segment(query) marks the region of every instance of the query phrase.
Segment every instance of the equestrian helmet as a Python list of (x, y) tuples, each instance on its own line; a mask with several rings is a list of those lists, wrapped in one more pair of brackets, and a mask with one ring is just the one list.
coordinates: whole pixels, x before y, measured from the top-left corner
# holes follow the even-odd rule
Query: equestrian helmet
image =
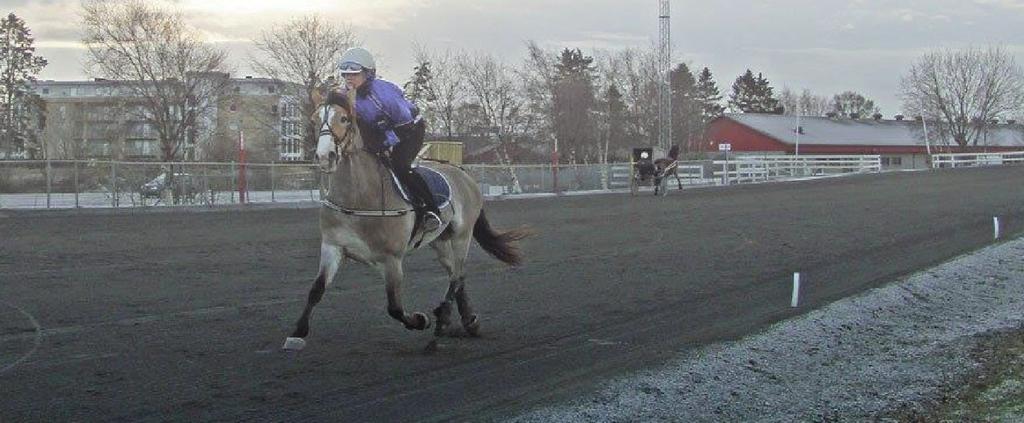
[(363, 47), (353, 47), (345, 51), (339, 60), (338, 65), (340, 73), (345, 74), (359, 73), (365, 69), (373, 71), (376, 68), (374, 59), (371, 53)]

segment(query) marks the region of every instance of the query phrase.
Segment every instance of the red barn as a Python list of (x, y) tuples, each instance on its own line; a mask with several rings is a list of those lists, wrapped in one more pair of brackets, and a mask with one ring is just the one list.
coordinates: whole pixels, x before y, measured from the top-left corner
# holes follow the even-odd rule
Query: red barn
[(990, 125), (980, 136), (978, 146), (964, 149), (949, 146), (954, 144), (940, 136), (937, 125), (929, 124), (926, 144), (924, 122), (915, 120), (843, 119), (819, 117), (802, 117), (749, 113), (745, 114), (727, 114), (712, 121), (708, 126), (703, 146), (705, 151), (718, 152), (718, 144), (729, 143), (733, 152), (739, 154), (857, 155), (866, 154), (877, 154), (882, 156), (882, 166), (888, 168), (926, 168), (928, 149), (932, 152), (1015, 151), (1024, 151), (1024, 126), (1014, 123)]

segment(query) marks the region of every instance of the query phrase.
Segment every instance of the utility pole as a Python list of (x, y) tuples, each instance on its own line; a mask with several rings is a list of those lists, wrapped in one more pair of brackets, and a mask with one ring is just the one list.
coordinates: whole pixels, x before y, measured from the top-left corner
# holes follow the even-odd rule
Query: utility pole
[(661, 80), (659, 87), (659, 125), (658, 144), (667, 151), (670, 147), (672, 136), (671, 130), (672, 126), (672, 112), (670, 79), (671, 61), (670, 11), (670, 5), (669, 0), (660, 0), (659, 27), (659, 40), (658, 63)]

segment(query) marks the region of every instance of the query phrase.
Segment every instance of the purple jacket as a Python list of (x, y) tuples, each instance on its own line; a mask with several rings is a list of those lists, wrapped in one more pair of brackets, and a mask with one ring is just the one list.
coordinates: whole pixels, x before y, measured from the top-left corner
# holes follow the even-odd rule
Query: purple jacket
[(368, 123), (370, 127), (382, 133), (385, 147), (391, 147), (399, 143), (399, 138), (394, 134), (393, 128), (413, 122), (414, 118), (413, 113), (415, 106), (405, 98), (402, 90), (396, 85), (388, 81), (380, 79), (372, 79), (367, 81), (365, 86), (357, 91), (356, 102), (356, 114), (361, 121)]

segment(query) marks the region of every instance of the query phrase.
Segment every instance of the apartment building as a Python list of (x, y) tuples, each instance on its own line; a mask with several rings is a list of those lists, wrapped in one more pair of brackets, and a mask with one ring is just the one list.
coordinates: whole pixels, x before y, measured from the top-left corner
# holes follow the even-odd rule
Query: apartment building
[[(230, 161), (239, 159), (239, 140), (244, 136), (247, 159), (254, 162), (288, 161), (301, 160), (306, 156), (302, 144), (304, 119), (299, 111), (300, 89), (297, 85), (274, 79), (253, 77), (231, 78), (227, 73), (212, 73), (204, 76), (212, 83), (226, 84), (227, 88), (219, 97), (209, 99), (210, 107), (203, 108), (193, 128), (188, 128), (174, 159), (192, 161)], [(36, 92), (46, 104), (46, 124), (41, 137), (48, 157), (58, 159), (162, 160), (163, 154), (157, 130), (144, 119), (143, 99), (133, 94), (127, 82), (97, 79), (90, 81), (39, 81), (34, 84)]]

